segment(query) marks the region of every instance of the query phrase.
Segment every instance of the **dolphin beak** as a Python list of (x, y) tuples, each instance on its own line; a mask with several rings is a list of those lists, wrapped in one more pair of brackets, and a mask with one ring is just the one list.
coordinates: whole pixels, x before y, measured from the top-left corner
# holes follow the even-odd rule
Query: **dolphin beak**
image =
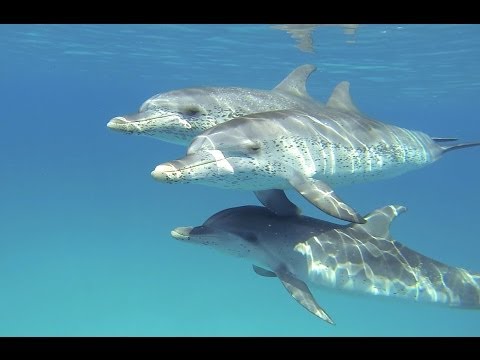
[(180, 179), (181, 175), (181, 171), (179, 171), (176, 167), (169, 163), (164, 163), (166, 164), (161, 164), (157, 166), (156, 167), (151, 173), (152, 176), (155, 180), (160, 181), (174, 181)]
[(190, 236), (191, 231), (193, 230), (193, 227), (178, 227), (171, 231), (171, 236), (176, 239), (179, 240), (188, 240)]
[(107, 123), (107, 127), (113, 130), (119, 130), (123, 128), (123, 126), (124, 126), (128, 124), (128, 121), (123, 117), (114, 117)]
[(234, 173), (233, 169), (221, 152), (217, 150), (206, 150), (199, 153), (187, 154), (184, 158), (164, 163), (157, 166), (151, 173), (152, 177), (157, 181), (170, 183), (179, 182), (187, 183), (188, 182), (202, 180), (216, 174), (223, 173)]
[(107, 123), (107, 127), (112, 130), (121, 132), (126, 133), (142, 133), (143, 131), (140, 125), (144, 120), (148, 120), (145, 113), (138, 113), (130, 115), (118, 116), (113, 118)]

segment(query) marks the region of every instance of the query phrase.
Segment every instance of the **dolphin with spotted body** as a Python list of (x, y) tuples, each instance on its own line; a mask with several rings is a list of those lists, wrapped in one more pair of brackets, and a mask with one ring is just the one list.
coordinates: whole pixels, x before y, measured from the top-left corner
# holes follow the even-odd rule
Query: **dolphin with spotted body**
[[(392, 177), (427, 165), (437, 160), (445, 153), (451, 150), (480, 145), (480, 143), (457, 144), (446, 146), (440, 144), (456, 140), (451, 138), (432, 138), (422, 132), (409, 130), (369, 119), (358, 110), (350, 98), (348, 82), (342, 82), (335, 89), (326, 106), (315, 114), (297, 110), (279, 110), (239, 117), (209, 129), (193, 140), (183, 158), (158, 165), (151, 174), (158, 181), (168, 183), (198, 183), (216, 187), (255, 191), (258, 198), (267, 207), (279, 215), (286, 201), (275, 201), (285, 196), (283, 190), (293, 188), (317, 208), (334, 217), (356, 223), (364, 223), (365, 219), (355, 210), (336, 195), (332, 186), (360, 183)], [(287, 210), (283, 215), (289, 215)]]
[(237, 117), (255, 113), (293, 108), (315, 113), (324, 106), (310, 97), (306, 89), (306, 83), (311, 74), (317, 69), (314, 65), (306, 64), (296, 68), (272, 90), (265, 90), (235, 87), (203, 87), (175, 90), (155, 95), (144, 102), (141, 106), (138, 113), (114, 117), (108, 122), (107, 127), (121, 133), (142, 135), (152, 137), (164, 141), (184, 145), (188, 145), (193, 138), (209, 128)]
[(206, 245), (227, 254), (245, 258), (255, 263), (254, 270), (260, 276), (277, 277), (292, 297), (313, 314), (333, 325), (333, 320), (314, 298), (307, 284), (375, 295), (380, 295), (448, 305), (459, 308), (480, 308), (480, 274), (444, 264), (413, 251), (392, 238), (389, 230), (391, 222), (397, 215), (405, 211), (405, 207), (391, 205), (374, 211), (365, 217), (366, 224), (339, 225), (305, 216), (277, 216), (264, 207), (245, 206), (223, 210), (212, 216), (199, 227), (179, 227), (170, 232), (174, 238), (189, 243)]

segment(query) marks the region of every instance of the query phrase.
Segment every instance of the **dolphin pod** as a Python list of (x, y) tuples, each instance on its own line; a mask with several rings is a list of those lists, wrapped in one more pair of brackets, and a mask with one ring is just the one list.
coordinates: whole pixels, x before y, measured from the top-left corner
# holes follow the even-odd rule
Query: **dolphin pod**
[(256, 273), (261, 276), (278, 278), (293, 298), (311, 313), (332, 324), (333, 320), (314, 298), (307, 284), (319, 287), (327, 287), (367, 294), (395, 297), (426, 302), (438, 303), (460, 308), (480, 308), (480, 274), (447, 265), (418, 253), (391, 238), (389, 228), (393, 219), (406, 210), (403, 206), (390, 205), (374, 211), (366, 216), (366, 224), (340, 225), (305, 216), (277, 216), (264, 207), (246, 206), (227, 209), (214, 214), (199, 227), (177, 227), (170, 233), (174, 238), (189, 243), (210, 246), (221, 252), (250, 260)]
[[(258, 275), (278, 278), (293, 298), (313, 314), (330, 323), (332, 319), (314, 298), (307, 285), (325, 286), (365, 293), (447, 304), (454, 307), (479, 308), (479, 274), (443, 264), (413, 251), (392, 239), (388, 231), (391, 220), (406, 209), (401, 206), (389, 206), (376, 210), (364, 217), (334, 193), (333, 187), (370, 181), (396, 176), (432, 163), (451, 150), (480, 145), (480, 143), (452, 143), (458, 139), (431, 137), (421, 132), (405, 129), (370, 119), (355, 106), (349, 94), (349, 83), (344, 81), (335, 88), (326, 105), (311, 99), (306, 89), (306, 82), (316, 68), (308, 64), (296, 68), (272, 90), (263, 90), (234, 87), (207, 87), (176, 90), (156, 95), (144, 102), (137, 114), (113, 117), (106, 126), (120, 133), (143, 135), (178, 144), (190, 145), (184, 158), (157, 165), (151, 174), (156, 180), (168, 183), (184, 183), (195, 182), (216, 187), (253, 190), (264, 207), (248, 206), (224, 210), (210, 217), (202, 226), (177, 228), (171, 232), (175, 239), (212, 246), (226, 253), (250, 259), (254, 262), (254, 270)], [(334, 217), (351, 222), (347, 225), (339, 225), (300, 215), (300, 209), (286, 198), (285, 189), (294, 189), (317, 208)]]

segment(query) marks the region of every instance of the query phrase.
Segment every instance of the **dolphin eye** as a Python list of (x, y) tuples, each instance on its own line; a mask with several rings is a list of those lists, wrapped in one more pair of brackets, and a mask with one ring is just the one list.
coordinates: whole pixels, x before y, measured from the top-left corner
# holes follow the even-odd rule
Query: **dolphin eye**
[(261, 147), (260, 144), (256, 143), (249, 145), (248, 148), (250, 150), (254, 152), (255, 152), (259, 151)]
[(200, 114), (201, 110), (200, 108), (194, 106), (190, 106), (190, 107), (185, 108), (184, 113), (188, 116), (195, 116), (199, 114)]

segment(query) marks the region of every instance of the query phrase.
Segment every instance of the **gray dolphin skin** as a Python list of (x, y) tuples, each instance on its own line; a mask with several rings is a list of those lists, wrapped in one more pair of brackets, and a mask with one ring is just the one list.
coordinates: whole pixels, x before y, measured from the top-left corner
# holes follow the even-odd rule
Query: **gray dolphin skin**
[(282, 197), (266, 196), (275, 191), (282, 194), (281, 190), (293, 188), (317, 208), (334, 217), (351, 222), (364, 223), (362, 216), (338, 197), (333, 190), (332, 186), (360, 183), (392, 177), (422, 167), (439, 159), (444, 153), (455, 149), (480, 145), (480, 143), (441, 146), (445, 142), (456, 140), (449, 138), (432, 138), (422, 132), (409, 130), (369, 119), (360, 113), (351, 100), (348, 82), (342, 82), (335, 89), (326, 106), (314, 116), (298, 110), (284, 110), (261, 113), (237, 118), (211, 128), (195, 138), (188, 149), (186, 157), (158, 165), (152, 172), (152, 176), (159, 181), (169, 183), (198, 183), (221, 188), (241, 189), (255, 191), (260, 201), (272, 211), (280, 213), (282, 205), (289, 201), (266, 201)]
[(305, 216), (277, 216), (264, 207), (248, 206), (227, 209), (214, 214), (199, 227), (179, 227), (170, 232), (174, 238), (190, 243), (210, 246), (226, 254), (246, 258), (254, 263), (254, 271), (261, 276), (278, 277), (292, 297), (313, 314), (333, 325), (333, 320), (315, 300), (307, 284), (319, 287), (326, 287), (368, 294), (402, 298), (425, 302), (438, 303), (460, 308), (480, 308), (480, 275), (461, 268), (449, 266), (413, 251), (392, 238), (389, 229), (392, 220), (406, 209), (402, 206), (391, 205), (374, 211), (365, 217), (366, 224), (339, 225)]
[(144, 102), (137, 113), (115, 117), (108, 122), (107, 127), (120, 133), (142, 135), (173, 143), (188, 145), (195, 136), (216, 125), (240, 116), (254, 113), (293, 108), (315, 113), (315, 112), (324, 106), (307, 95), (306, 82), (311, 74), (317, 69), (314, 65), (306, 64), (295, 69), (281, 82), (272, 90), (264, 90), (234, 87), (209, 87), (189, 88), (162, 93), (154, 96)]

